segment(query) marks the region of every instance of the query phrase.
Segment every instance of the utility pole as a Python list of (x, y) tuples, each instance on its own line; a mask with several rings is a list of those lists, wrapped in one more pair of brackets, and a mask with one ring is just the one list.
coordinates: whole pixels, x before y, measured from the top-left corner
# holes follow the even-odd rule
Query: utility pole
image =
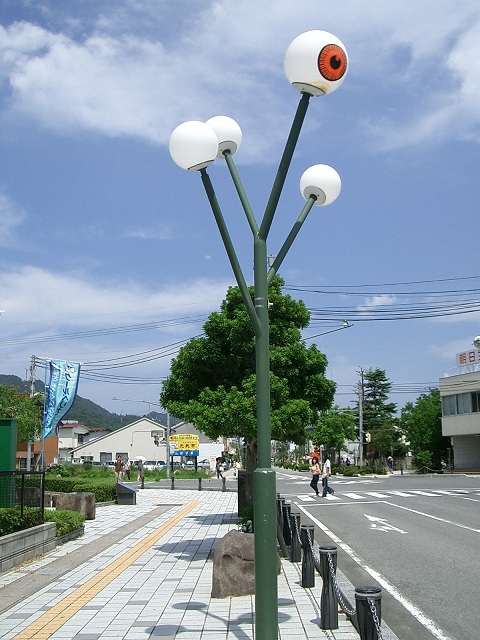
[(363, 465), (363, 435), (364, 437), (363, 428), (363, 414), (364, 392), (364, 373), (363, 369), (359, 369), (360, 380), (358, 386), (358, 399), (359, 421), (359, 466), (362, 467)]

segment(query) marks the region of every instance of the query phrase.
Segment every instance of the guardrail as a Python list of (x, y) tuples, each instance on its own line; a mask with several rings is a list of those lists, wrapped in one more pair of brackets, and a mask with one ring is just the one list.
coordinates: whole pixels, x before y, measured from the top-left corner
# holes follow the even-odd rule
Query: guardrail
[(314, 550), (314, 525), (300, 525), (300, 513), (291, 513), (291, 504), (287, 502), (277, 493), (277, 538), (284, 557), (288, 557), (292, 563), (302, 563), (302, 588), (315, 588), (315, 572), (319, 573), (322, 579), (322, 586), (320, 608), (320, 629), (325, 630), (338, 629), (338, 610), (345, 612), (360, 635), (361, 640), (383, 640), (381, 628), (381, 589), (375, 586), (355, 587), (355, 607), (351, 604), (339, 586), (336, 575), (337, 561), (337, 546), (319, 546), (319, 557)]
[(45, 476), (44, 472), (20, 470), (13, 471), (0, 471), (0, 507), (15, 508), (19, 510), (22, 518), (26, 508), (39, 510), (41, 514), (41, 523), (43, 523), (44, 505), (44, 494)]

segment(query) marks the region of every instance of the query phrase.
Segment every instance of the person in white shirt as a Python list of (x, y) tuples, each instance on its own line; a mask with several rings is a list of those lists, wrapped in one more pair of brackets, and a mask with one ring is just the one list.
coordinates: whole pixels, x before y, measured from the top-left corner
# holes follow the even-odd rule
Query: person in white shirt
[(327, 492), (332, 495), (334, 494), (334, 490), (328, 485), (328, 479), (331, 474), (331, 464), (328, 455), (324, 454), (323, 456), (324, 460), (322, 470), (322, 486), (323, 488), (322, 493), (322, 497), (325, 498), (327, 494)]

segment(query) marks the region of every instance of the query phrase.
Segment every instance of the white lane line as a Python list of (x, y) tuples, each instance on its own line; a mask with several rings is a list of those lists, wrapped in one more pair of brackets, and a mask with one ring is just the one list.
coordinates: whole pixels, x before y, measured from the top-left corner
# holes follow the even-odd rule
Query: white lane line
[(451, 521), (447, 519), (439, 517), (410, 508), (395, 504), (393, 503), (387, 502), (384, 504), (388, 504), (396, 508), (402, 509), (409, 512), (414, 513), (418, 515), (448, 524), (463, 529), (476, 533), (480, 533), (480, 529), (473, 528), (456, 522)]
[(422, 495), (430, 497), (439, 497), (441, 496), (437, 493), (435, 493), (419, 490), (411, 490), (411, 493), (419, 495)]
[(395, 586), (389, 583), (384, 576), (369, 566), (349, 545), (345, 543), (322, 523), (299, 505), (298, 508), (303, 511), (305, 515), (323, 531), (359, 565), (366, 571), (389, 593), (426, 628), (432, 633), (437, 640), (454, 640), (444, 635), (443, 631), (414, 604), (397, 590)]

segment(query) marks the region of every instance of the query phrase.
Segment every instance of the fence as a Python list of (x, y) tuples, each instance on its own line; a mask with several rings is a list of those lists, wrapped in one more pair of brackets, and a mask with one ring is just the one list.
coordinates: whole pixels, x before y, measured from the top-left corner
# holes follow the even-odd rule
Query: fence
[(22, 519), (27, 511), (31, 513), (37, 510), (38, 514), (35, 519), (37, 524), (43, 524), (44, 518), (44, 494), (45, 476), (44, 472), (20, 470), (16, 471), (0, 471), (0, 508), (12, 508), (19, 511)]
[(281, 496), (277, 494), (277, 534), (279, 545), (283, 555), (289, 558), (291, 562), (302, 563), (302, 588), (313, 588), (315, 584), (315, 571), (319, 573), (322, 579), (322, 587), (320, 609), (320, 627), (324, 630), (338, 629), (338, 607), (349, 616), (360, 636), (361, 640), (383, 640), (381, 628), (381, 589), (377, 587), (355, 587), (355, 607), (351, 604), (340, 588), (336, 577), (337, 557), (337, 548), (333, 546), (328, 546), (319, 547), (319, 556), (315, 553), (314, 542), (314, 525), (300, 525), (300, 513), (291, 513), (291, 504), (285, 502)]

